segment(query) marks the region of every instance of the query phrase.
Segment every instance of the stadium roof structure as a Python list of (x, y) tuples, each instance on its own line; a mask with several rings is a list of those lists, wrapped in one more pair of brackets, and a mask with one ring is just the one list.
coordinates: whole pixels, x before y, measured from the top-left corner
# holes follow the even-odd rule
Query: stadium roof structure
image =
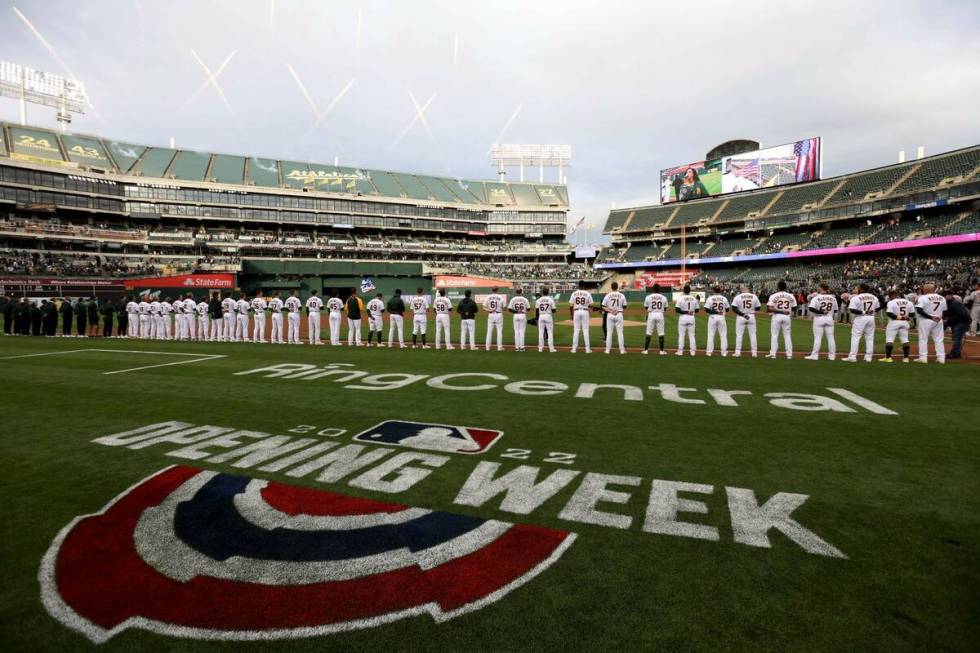
[(445, 204), (524, 208), (555, 208), (564, 211), (568, 206), (567, 187), (557, 184), (470, 180), (298, 161), (281, 160), (245, 155), (232, 155), (136, 144), (91, 135), (64, 134), (38, 127), (0, 123), (0, 156), (38, 164), (129, 177), (143, 178), (149, 183), (165, 182), (176, 185), (182, 182), (231, 185), (253, 189), (288, 189), (312, 192)]

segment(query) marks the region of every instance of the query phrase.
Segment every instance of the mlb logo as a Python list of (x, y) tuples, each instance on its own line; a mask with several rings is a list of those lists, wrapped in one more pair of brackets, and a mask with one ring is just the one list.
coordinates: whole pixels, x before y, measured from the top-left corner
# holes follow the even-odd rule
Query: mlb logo
[(407, 447), (421, 450), (457, 453), (472, 455), (483, 453), (504, 435), (503, 431), (489, 429), (395, 420), (387, 420), (354, 436), (356, 441)]

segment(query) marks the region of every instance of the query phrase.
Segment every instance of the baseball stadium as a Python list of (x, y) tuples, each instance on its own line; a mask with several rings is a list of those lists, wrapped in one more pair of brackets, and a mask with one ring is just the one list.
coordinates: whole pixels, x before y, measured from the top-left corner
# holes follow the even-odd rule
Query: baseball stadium
[[(373, 47), (394, 58), (406, 46), (370, 40), (376, 14), (415, 25), (407, 14), (349, 2), (327, 14), (344, 20), (360, 75), (322, 109), (285, 55), (291, 29), (301, 36), (323, 9), (313, 5), (177, 6), (168, 21), (144, 3), (92, 9), (137, 42), (154, 45), (154, 32), (223, 18), (282, 47), (267, 53), (314, 117), (308, 135), (275, 151), (296, 126), (231, 104), (235, 51), (214, 69), (191, 51), (205, 73), (154, 80), (176, 102), (202, 84), (181, 108), (139, 118), (111, 108), (122, 87), (79, 81), (68, 68), (95, 47), (64, 32), (63, 18), (90, 25), (94, 17), (61, 2), (6, 8), (11, 42), (0, 50), (0, 297), (5, 522), (0, 638), (5, 651), (440, 650), (505, 651), (558, 650), (969, 651), (980, 636), (980, 159), (976, 115), (934, 150), (895, 157), (837, 148), (831, 120), (792, 118), (785, 145), (763, 146), (734, 121), (722, 138), (644, 134), (659, 152), (622, 165), (642, 174), (616, 186), (588, 178), (589, 158), (610, 161), (615, 145), (566, 128), (571, 145), (512, 144), (502, 139), (521, 123), (521, 103), (496, 137), (440, 125), (410, 90), (413, 119), (387, 149), (373, 146), (382, 124), (357, 131), (359, 103)], [(444, 87), (479, 114), (481, 95), (459, 80), (470, 73), (489, 96), (480, 67), (466, 71), (459, 20), (490, 20), (487, 14), (425, 2), (416, 9), (433, 36), (445, 27), (454, 47)], [(336, 139), (371, 154), (342, 164), (314, 130), (340, 124)], [(514, 46), (531, 71), (547, 50)], [(126, 61), (140, 67), (159, 54), (141, 45)], [(609, 9), (645, 23), (648, 7)], [(105, 52), (85, 77), (111, 74)], [(525, 15), (505, 3), (494, 19)], [(238, 93), (263, 83), (259, 67)], [(240, 139), (242, 123), (264, 135)]]

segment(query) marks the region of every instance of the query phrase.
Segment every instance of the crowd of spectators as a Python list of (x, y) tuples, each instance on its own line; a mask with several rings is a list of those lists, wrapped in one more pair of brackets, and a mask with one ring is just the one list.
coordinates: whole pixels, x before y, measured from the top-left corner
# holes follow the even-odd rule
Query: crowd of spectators
[(107, 256), (83, 253), (0, 250), (0, 273), (7, 275), (24, 275), (54, 277), (132, 277), (158, 274), (165, 269), (175, 273), (192, 271), (198, 266), (198, 261), (190, 260), (160, 259), (153, 257), (139, 258)]

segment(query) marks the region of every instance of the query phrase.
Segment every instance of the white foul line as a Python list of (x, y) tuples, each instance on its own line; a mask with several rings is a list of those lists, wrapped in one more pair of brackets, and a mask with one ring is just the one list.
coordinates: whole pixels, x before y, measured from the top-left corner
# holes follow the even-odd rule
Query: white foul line
[(110, 375), (167, 366), (186, 364), (227, 357), (227, 355), (207, 355), (195, 353), (156, 351), (91, 348), (87, 349), (69, 350), (2, 357), (0, 360), (6, 360), (33, 357), (90, 352), (140, 354), (182, 356), (192, 356), (196, 358), (188, 360), (144, 366), (133, 368), (104, 372), (103, 375)]

